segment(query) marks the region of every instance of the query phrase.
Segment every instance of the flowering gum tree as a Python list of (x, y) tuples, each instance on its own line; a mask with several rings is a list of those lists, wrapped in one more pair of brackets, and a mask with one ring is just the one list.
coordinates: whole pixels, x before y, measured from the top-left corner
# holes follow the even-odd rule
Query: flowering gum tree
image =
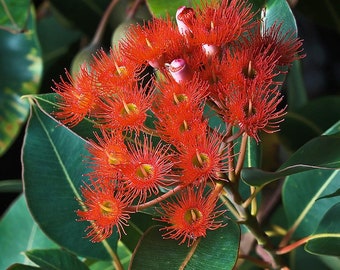
[[(255, 190), (247, 201), (238, 192), (241, 170), (244, 163), (247, 142), (250, 138), (260, 145), (263, 133), (273, 133), (278, 131), (286, 113), (286, 106), (280, 91), (284, 76), (293, 61), (302, 58), (302, 41), (296, 37), (294, 32), (283, 32), (282, 21), (265, 28), (259, 11), (254, 12), (251, 5), (241, 0), (217, 1), (203, 1), (192, 7), (180, 6), (173, 21), (170, 17), (154, 19), (141, 25), (132, 25), (119, 43), (107, 53), (103, 50), (99, 50), (91, 63), (83, 66), (73, 79), (66, 70), (66, 78), (56, 82), (53, 89), (58, 95), (58, 108), (53, 115), (64, 124), (73, 128), (86, 118), (92, 120), (95, 138), (87, 139), (89, 155), (85, 162), (91, 171), (87, 175), (90, 180), (83, 184), (77, 214), (81, 222), (88, 222), (87, 237), (94, 242), (103, 241), (116, 231), (120, 236), (126, 234), (126, 227), (134, 213), (155, 208), (157, 213), (154, 218), (161, 226), (159, 230), (165, 239), (173, 239), (189, 247), (194, 246), (211, 231), (228, 228), (228, 224), (234, 221), (245, 224), (268, 254), (265, 261), (269, 267), (284, 267), (283, 261), (273, 250), (267, 236), (259, 228), (256, 218), (249, 211), (248, 207), (256, 196)], [(211, 122), (213, 118), (218, 119), (217, 124)]]

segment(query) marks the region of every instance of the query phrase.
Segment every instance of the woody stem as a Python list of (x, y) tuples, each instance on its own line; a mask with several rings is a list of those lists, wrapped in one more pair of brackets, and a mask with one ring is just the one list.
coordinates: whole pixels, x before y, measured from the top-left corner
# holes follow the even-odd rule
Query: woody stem
[(160, 202), (175, 194), (181, 190), (185, 186), (176, 186), (175, 188), (152, 200), (142, 204), (136, 205), (131, 206), (126, 209), (129, 211), (136, 212), (140, 210), (142, 210), (155, 205)]

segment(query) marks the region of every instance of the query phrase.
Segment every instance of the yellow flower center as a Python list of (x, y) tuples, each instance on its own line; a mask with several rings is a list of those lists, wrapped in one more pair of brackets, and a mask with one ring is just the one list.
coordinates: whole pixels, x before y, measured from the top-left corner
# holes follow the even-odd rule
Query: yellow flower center
[(118, 209), (117, 208), (116, 204), (111, 201), (105, 201), (99, 204), (101, 211), (101, 213), (105, 216), (113, 215), (116, 214)]
[(192, 208), (192, 209), (187, 210), (184, 215), (184, 218), (187, 223), (191, 225), (192, 224), (199, 221), (202, 217), (203, 216), (200, 210), (196, 208)]
[(207, 154), (203, 153), (199, 153), (197, 149), (196, 153), (197, 154), (193, 157), (192, 162), (195, 168), (196, 167), (201, 169), (203, 168), (207, 165), (209, 164), (209, 156)]
[(140, 164), (137, 168), (136, 173), (137, 177), (138, 177), (143, 180), (147, 180), (150, 176), (153, 176), (154, 172), (154, 167), (152, 165), (148, 164)]
[(184, 94), (177, 94), (177, 96), (174, 92), (173, 96), (175, 105), (178, 105), (180, 103), (186, 102), (188, 101), (188, 97)]
[(123, 100), (123, 106), (124, 106), (122, 110), (121, 111), (121, 115), (124, 117), (134, 114), (138, 114), (139, 112), (137, 105), (133, 103), (125, 103)]

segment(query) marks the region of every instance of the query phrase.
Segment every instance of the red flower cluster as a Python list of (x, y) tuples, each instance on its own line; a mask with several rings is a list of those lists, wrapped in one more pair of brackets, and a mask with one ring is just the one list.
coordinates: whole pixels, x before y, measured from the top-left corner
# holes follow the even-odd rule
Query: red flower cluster
[[(160, 220), (169, 224), (165, 229), (164, 238), (181, 239), (180, 243), (192, 244), (195, 239), (206, 235), (206, 231), (219, 228), (223, 224), (214, 219), (223, 213), (215, 207), (218, 197), (216, 193), (204, 193), (203, 189), (216, 181), (224, 180), (232, 150), (230, 142), (231, 132), (222, 135), (223, 127), (214, 130), (208, 121), (212, 110), (229, 131), (235, 126), (240, 130), (238, 134), (247, 134), (259, 142), (261, 132), (271, 133), (277, 131), (285, 113), (285, 107), (278, 109), (283, 97), (277, 88), (283, 83), (277, 80), (285, 67), (300, 57), (302, 42), (291, 33), (282, 33), (280, 24), (276, 24), (264, 31), (260, 20), (256, 20), (250, 5), (240, 0), (203, 2), (199, 8), (180, 7), (176, 13), (176, 25), (169, 19), (154, 19), (142, 26), (132, 26), (117, 48), (112, 49), (109, 54), (100, 51), (88, 68), (82, 68), (75, 79), (66, 73), (68, 79), (55, 84), (54, 90), (59, 96), (59, 111), (54, 114), (59, 120), (72, 127), (88, 116), (102, 132), (95, 134), (96, 140), (89, 140), (90, 165), (93, 171), (88, 175), (91, 182), (82, 188), (82, 209), (77, 212), (80, 218), (91, 222), (89, 236), (94, 241), (100, 241), (110, 236), (115, 225), (119, 233), (123, 232), (130, 213), (153, 203), (161, 202), (162, 210)], [(175, 188), (179, 194), (170, 202), (163, 202)], [(148, 75), (143, 72), (148, 65), (157, 71)]]

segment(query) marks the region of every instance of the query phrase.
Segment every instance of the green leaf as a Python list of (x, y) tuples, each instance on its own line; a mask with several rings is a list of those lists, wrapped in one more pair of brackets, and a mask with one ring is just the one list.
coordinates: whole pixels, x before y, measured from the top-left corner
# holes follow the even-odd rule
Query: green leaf
[(20, 34), (14, 34), (1, 30), (0, 33), (0, 110), (0, 156), (3, 155), (13, 142), (19, 133), (22, 125), (25, 121), (29, 111), (29, 105), (27, 101), (19, 98), (25, 94), (33, 94), (37, 92), (39, 87), (39, 83), (42, 75), (42, 64), (40, 48), (35, 29), (35, 14), (33, 8), (31, 8), (26, 31)]
[[(51, 93), (49, 94), (41, 94), (33, 97), (41, 111), (49, 115), (51, 115), (58, 110), (58, 100), (57, 102), (58, 95), (55, 93)], [(97, 128), (93, 127), (95, 123), (90, 119), (86, 118), (84, 120), (80, 122), (77, 126), (73, 127), (72, 129), (76, 134), (85, 139), (91, 138), (94, 139), (94, 133), (92, 132), (96, 131), (98, 132), (101, 131)]]
[(294, 236), (297, 238), (305, 237), (313, 233), (326, 211), (339, 201), (339, 197), (335, 197), (322, 200), (316, 200), (321, 197), (330, 194), (339, 187), (340, 177), (340, 171), (324, 170), (315, 170), (313, 171), (305, 172), (287, 177), (283, 185), (282, 196), (283, 203), (290, 227), (293, 227), (295, 231)]
[(0, 181), (0, 193), (3, 192), (3, 193), (8, 192), (21, 193), (22, 191), (22, 181), (20, 180), (4, 180)]
[(25, 254), (29, 259), (38, 265), (43, 269), (47, 270), (64, 269), (70, 269), (85, 270), (90, 269), (74, 255), (70, 253), (65, 250), (55, 249), (37, 249), (35, 250), (26, 251)]
[[(316, 256), (305, 251), (304, 247), (300, 247), (296, 249), (295, 249), (290, 253), (289, 254), (290, 259), (289, 262), (290, 269), (300, 270), (301, 269), (314, 269), (331, 270), (332, 268), (327, 267), (325, 263), (322, 260), (320, 256)], [(338, 269), (338, 267), (334, 269), (334, 270)]]
[(280, 124), (281, 130), (279, 136), (285, 147), (292, 151), (296, 151), (300, 147), (308, 141), (315, 137), (320, 135), (333, 125), (334, 132), (327, 132), (327, 134), (332, 134), (340, 131), (340, 125), (335, 125), (335, 123), (339, 121), (340, 109), (340, 96), (326, 96), (310, 101), (304, 106), (297, 108), (293, 112), (289, 111), (284, 122)]
[(303, 146), (296, 152), (275, 172), (268, 172), (253, 168), (244, 168), (241, 173), (241, 177), (248, 185), (257, 186), (261, 186), (283, 177), (297, 173), (315, 169), (336, 169), (340, 168), (340, 135), (339, 133), (335, 135), (324, 135), (316, 138), (310, 141)]
[(286, 0), (267, 0), (269, 1), (265, 1), (264, 8), (266, 9), (265, 13), (265, 17), (263, 18), (263, 22), (266, 29), (270, 28), (274, 23), (278, 24), (282, 23), (281, 29), (281, 33), (284, 34), (288, 32), (290, 33), (294, 33), (295, 32), (297, 36), (297, 27), (296, 23), (295, 18)]
[(336, 256), (340, 256), (340, 214), (339, 216), (340, 210), (340, 202), (339, 202), (329, 209), (322, 219), (316, 230), (313, 234), (312, 239), (307, 242), (305, 249), (309, 252), (316, 254), (331, 255)]
[(295, 60), (297, 61), (294, 61), (290, 70), (287, 76), (287, 86), (288, 106), (288, 110), (291, 111), (295, 111), (306, 104), (308, 100), (307, 94), (302, 76), (301, 63), (299, 60)]
[(318, 197), (318, 201), (320, 199), (330, 198), (338, 196), (340, 196), (340, 188), (338, 189), (334, 192), (330, 194), (323, 196), (319, 198)]
[(0, 29), (4, 30), (9, 31), (14, 34), (22, 32), (25, 30), (29, 16), (30, 10), (30, 1), (10, 0), (0, 1)]
[(176, 270), (182, 267), (188, 270), (193, 269), (197, 270), (202, 269), (216, 270), (233, 269), (237, 259), (240, 237), (240, 230), (237, 224), (230, 220), (227, 226), (214, 231), (209, 231), (206, 237), (196, 240), (201, 242), (188, 248), (185, 244), (178, 246), (178, 241), (172, 240), (163, 240), (158, 227), (152, 227), (145, 233), (133, 255), (132, 261), (130, 266), (130, 270), (139, 269), (159, 270), (158, 269)]
[(57, 122), (52, 118), (40, 110), (36, 105), (32, 105), (31, 114), (28, 124), (24, 140), (22, 160), (23, 160), (23, 175), (26, 198), (32, 214), (42, 229), (49, 237), (62, 246), (82, 256), (103, 259), (109, 259), (109, 245), (115, 251), (118, 237), (115, 232), (112, 237), (100, 243), (93, 243), (86, 239), (84, 230), (90, 224), (86, 222), (77, 222), (77, 216), (75, 212), (80, 207), (77, 201), (81, 199), (79, 189), (82, 183), (88, 179), (84, 176), (90, 171), (84, 160), (89, 155), (86, 141), (64, 126)]
[(44, 68), (44, 75), (42, 79), (41, 88), (43, 92), (51, 92), (51, 77), (55, 80), (62, 74), (64, 74), (66, 68), (70, 68), (70, 63), (77, 51), (80, 42), (81, 32), (76, 29), (67, 27), (58, 21), (54, 13), (50, 13), (49, 16), (45, 16), (39, 19), (37, 23), (37, 31), (41, 45)]
[(42, 269), (37, 267), (17, 263), (12, 265), (8, 268), (6, 269), (8, 270), (31, 270)]
[(0, 247), (6, 247), (1, 249), (0, 269), (5, 269), (14, 263), (27, 263), (27, 259), (23, 256), (22, 252), (29, 249), (36, 248), (53, 248), (58, 246), (47, 238), (35, 222), (32, 217), (27, 207), (24, 196), (20, 195), (14, 202), (3, 216), (0, 222)]
[[(96, 262), (90, 265), (90, 269), (93, 270), (116, 270), (112, 263), (113, 262), (107, 261), (99, 261), (97, 262)], [(124, 267), (124, 269), (128, 269), (126, 268)]]
[(173, 18), (175, 17), (176, 12), (179, 7), (184, 6), (192, 6), (189, 4), (193, 1), (185, 0), (174, 0), (170, 1), (166, 0), (146, 0), (146, 4), (147, 4), (149, 10), (154, 17), (161, 17), (165, 18), (168, 14)]
[(59, 16), (63, 17), (67, 21), (72, 25), (79, 29), (91, 37), (95, 32), (104, 11), (109, 4), (111, 0), (104, 0), (100, 1), (92, 0), (80, 1), (76, 3), (72, 1), (50, 0), (51, 3), (55, 9), (59, 12)]

